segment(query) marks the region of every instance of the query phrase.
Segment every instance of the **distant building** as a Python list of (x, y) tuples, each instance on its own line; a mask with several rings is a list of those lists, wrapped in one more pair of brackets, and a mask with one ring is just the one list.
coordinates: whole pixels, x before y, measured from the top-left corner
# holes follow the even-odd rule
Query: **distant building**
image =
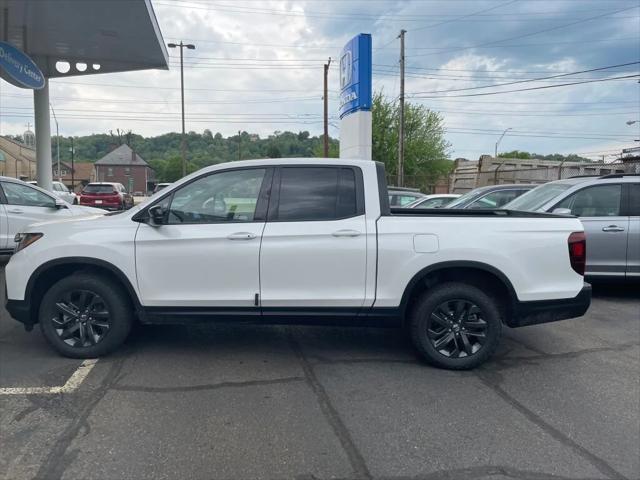
[(12, 177), (24, 180), (30, 180), (35, 179), (36, 171), (36, 155), (35, 148), (24, 143), (4, 137), (0, 137), (0, 175)]
[(81, 191), (88, 183), (96, 181), (95, 170), (95, 165), (91, 162), (74, 162), (72, 171), (71, 162), (60, 162), (60, 175), (58, 175), (57, 163), (55, 160), (52, 167), (53, 179), (54, 180), (58, 181), (59, 177), (63, 183), (71, 190), (73, 185), (73, 190), (77, 192)]
[(140, 192), (145, 193), (151, 190), (155, 184), (155, 172), (143, 158), (127, 145), (123, 144), (118, 147), (103, 157), (95, 163), (95, 181), (102, 182), (113, 182), (123, 184), (129, 193)]

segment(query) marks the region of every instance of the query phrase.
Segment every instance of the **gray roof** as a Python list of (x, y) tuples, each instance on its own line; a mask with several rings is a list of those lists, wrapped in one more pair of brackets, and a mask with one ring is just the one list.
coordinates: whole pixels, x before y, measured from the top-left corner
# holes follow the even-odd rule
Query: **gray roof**
[(95, 165), (130, 165), (149, 166), (147, 162), (140, 156), (136, 152), (134, 157), (133, 154), (133, 150), (126, 144), (122, 144), (99, 160), (95, 162)]

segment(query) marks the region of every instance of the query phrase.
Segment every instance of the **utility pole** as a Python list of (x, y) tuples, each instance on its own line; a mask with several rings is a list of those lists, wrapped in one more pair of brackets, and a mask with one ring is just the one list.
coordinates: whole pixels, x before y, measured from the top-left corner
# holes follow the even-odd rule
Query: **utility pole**
[(54, 119), (56, 126), (56, 139), (57, 161), (57, 171), (58, 181), (61, 182), (60, 158), (60, 154), (59, 131), (59, 127), (56, 115), (52, 105), (50, 103), (50, 107), (54, 117)]
[(329, 149), (328, 126), (328, 75), (329, 67), (331, 63), (331, 57), (329, 57), (328, 62), (324, 66), (324, 92), (323, 96), (324, 106), (324, 156), (325, 158), (329, 157)]
[(74, 173), (75, 168), (74, 163), (74, 139), (75, 138), (71, 137), (71, 146), (70, 150), (71, 154), (71, 191), (75, 193), (75, 182)]
[(404, 105), (405, 95), (404, 91), (405, 83), (405, 36), (406, 30), (401, 29), (399, 37), (400, 39), (400, 84), (399, 107), (399, 138), (398, 155), (397, 178), (397, 186), (402, 187), (404, 183), (404, 114)]
[(239, 129), (238, 134), (238, 160), (241, 160), (241, 132)]
[(171, 43), (167, 44), (169, 48), (180, 48), (180, 68), (181, 90), (181, 108), (182, 116), (181, 114), (182, 128), (181, 146), (182, 166), (182, 173), (183, 177), (186, 176), (186, 150), (185, 127), (184, 91), (184, 78), (183, 55), (183, 48), (191, 49), (195, 49), (195, 45), (191, 44), (185, 44), (181, 40), (179, 44)]

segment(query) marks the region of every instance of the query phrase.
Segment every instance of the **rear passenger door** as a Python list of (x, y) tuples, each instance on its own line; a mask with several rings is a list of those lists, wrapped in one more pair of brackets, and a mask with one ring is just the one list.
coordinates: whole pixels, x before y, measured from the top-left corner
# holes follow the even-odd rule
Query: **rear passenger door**
[(260, 285), (263, 316), (275, 312), (281, 306), (280, 313), (288, 309), (310, 309), (329, 307), (338, 307), (356, 310), (362, 306), (365, 297), (367, 244), (362, 173), (359, 168), (339, 166), (282, 166), (276, 172), (267, 223), (264, 230), (260, 255)]
[(586, 269), (586, 275), (597, 276), (625, 277), (627, 258), (627, 246), (629, 226), (629, 218), (623, 210), (623, 186), (619, 184), (606, 184), (586, 187), (570, 195), (552, 208), (565, 208), (570, 209), (572, 214), (580, 218), (585, 230), (587, 250)]

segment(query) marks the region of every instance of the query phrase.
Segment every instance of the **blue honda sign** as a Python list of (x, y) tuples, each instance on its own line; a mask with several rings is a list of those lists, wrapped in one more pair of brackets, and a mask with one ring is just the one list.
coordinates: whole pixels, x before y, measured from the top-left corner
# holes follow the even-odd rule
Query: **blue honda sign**
[(35, 89), (35, 90), (43, 88), (45, 83), (45, 79), (43, 74), (39, 68), (30, 57), (9, 43), (0, 41), (0, 77), (14, 85), (23, 88)]
[(372, 40), (370, 34), (359, 34), (348, 42), (343, 49), (340, 59), (340, 101), (339, 114), (341, 118), (353, 112), (363, 110), (370, 111), (372, 101)]

